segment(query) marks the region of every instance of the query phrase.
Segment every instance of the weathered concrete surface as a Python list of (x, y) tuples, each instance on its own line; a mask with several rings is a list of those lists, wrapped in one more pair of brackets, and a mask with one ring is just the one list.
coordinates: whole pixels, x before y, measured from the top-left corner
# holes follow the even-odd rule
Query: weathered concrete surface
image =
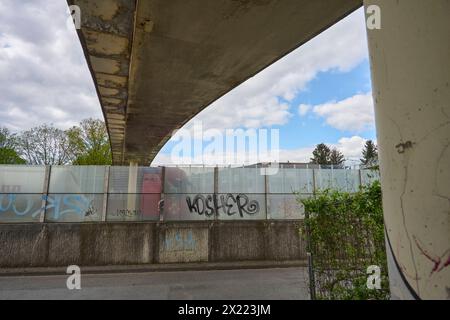
[(306, 257), (306, 248), (304, 243), (300, 234), (300, 222), (287, 224), (285, 223), (269, 222), (267, 230), (268, 236), (266, 239), (266, 252), (265, 259), (272, 260), (280, 260), (303, 259)]
[(153, 263), (154, 224), (118, 224), (34, 224), (0, 225), (0, 267), (29, 267), (52, 266), (67, 266), (72, 264), (89, 265), (130, 264)]
[(47, 228), (45, 225), (35, 224), (26, 224), (22, 225), (0, 225), (0, 267), (42, 266), (47, 264), (48, 248), (47, 244), (49, 243)]
[(377, 5), (381, 8), (381, 30), (368, 30), (373, 89), (383, 193), (383, 209), (388, 241), (388, 257), (392, 257), (389, 267), (391, 293), (394, 298), (409, 299), (417, 298), (428, 299), (449, 299), (450, 285), (450, 18), (450, 0), (423, 1), (419, 0), (365, 0), (366, 6)]
[(227, 0), (223, 1), (197, 0), (192, 1), (174, 0), (131, 1), (127, 0), (68, 0), (69, 4), (79, 5), (82, 13), (82, 28), (79, 35), (96, 84), (107, 123), (112, 145), (114, 164), (128, 164), (131, 160), (143, 165), (148, 164), (156, 155), (175, 129), (179, 128), (204, 108), (232, 89), (336, 22), (362, 5), (362, 0)]
[(81, 290), (68, 290), (66, 286), (67, 275), (14, 277), (0, 277), (0, 300), (23, 299), (141, 299), (199, 299), (203, 300), (216, 299), (230, 300), (267, 299), (279, 300), (309, 299), (306, 268), (258, 269), (215, 271), (154, 272), (150, 273), (104, 274), (85, 274), (82, 267)]
[(299, 234), (300, 222), (249, 222), (220, 222), (212, 225), (211, 240), (210, 244), (212, 248), (210, 256), (210, 261), (262, 260), (289, 260), (304, 259), (306, 256), (305, 247)]
[(232, 223), (216, 223), (212, 228), (211, 255), (211, 261), (222, 261), (245, 260), (264, 260), (266, 250), (265, 235), (266, 223), (253, 223), (245, 224), (240, 222)]
[(0, 224), (0, 268), (55, 267), (59, 266), (66, 267), (72, 264), (83, 266), (126, 265), (207, 262), (264, 261), (289, 261), (305, 259), (304, 245), (298, 232), (299, 221), (280, 221), (269, 223), (265, 221), (254, 221), (238, 222), (231, 221), (222, 223), (210, 222), (160, 223), (151, 222), (137, 223), (31, 224)]
[(79, 34), (88, 64), (94, 79), (97, 91), (108, 128), (115, 162), (119, 162), (122, 156), (126, 118), (126, 109), (128, 97), (129, 74), (136, 4), (136, 0), (99, 0), (95, 1), (85, 0), (68, 1), (69, 5), (77, 4), (81, 10), (82, 30)]

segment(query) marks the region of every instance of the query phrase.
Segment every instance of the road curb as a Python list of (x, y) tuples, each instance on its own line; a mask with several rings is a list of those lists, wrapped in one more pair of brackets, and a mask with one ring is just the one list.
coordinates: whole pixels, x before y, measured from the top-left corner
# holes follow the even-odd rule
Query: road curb
[[(80, 266), (82, 274), (98, 274), (121, 273), (134, 273), (157, 272), (192, 271), (224, 270), (241, 269), (255, 269), (278, 268), (303, 267), (307, 266), (307, 260), (294, 260), (290, 261), (241, 261), (235, 262), (205, 263), (184, 263), (162, 264), (128, 265), (91, 266)], [(0, 268), (0, 277), (25, 276), (65, 275), (66, 275), (66, 267), (31, 267), (29, 268)]]

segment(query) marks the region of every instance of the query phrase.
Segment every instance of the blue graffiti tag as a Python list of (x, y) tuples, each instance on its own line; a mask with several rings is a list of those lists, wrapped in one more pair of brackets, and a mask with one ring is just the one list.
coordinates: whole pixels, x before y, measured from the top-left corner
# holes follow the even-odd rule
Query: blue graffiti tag
[[(53, 219), (57, 220), (65, 214), (74, 213), (81, 216), (85, 216), (92, 211), (92, 201), (84, 195), (75, 194), (73, 195), (55, 195), (51, 196), (43, 195), (40, 199), (38, 204), (35, 203), (36, 198), (28, 195), (23, 195), (20, 198), (21, 202), (25, 200), (25, 205), (22, 209), (23, 204), (19, 203), (18, 194), (0, 194), (0, 213), (12, 212), (18, 216), (22, 216), (31, 215), (31, 217), (35, 218), (41, 214), (44, 210), (48, 211), (53, 209), (52, 216)], [(32, 212), (32, 209), (39, 205), (39, 209)]]
[[(33, 206), (33, 201), (30, 197), (26, 197), (26, 204), (25, 209), (21, 210), (16, 207), (18, 206), (16, 202), (17, 198), (17, 194), (0, 194), (0, 212), (5, 212), (9, 210), (11, 210), (18, 216), (23, 216), (27, 215), (32, 208)], [(7, 202), (8, 204), (5, 206), (3, 206), (5, 196), (6, 196)]]
[(166, 235), (166, 237), (164, 243), (164, 247), (166, 251), (176, 251), (185, 250), (190, 251), (195, 249), (196, 243), (196, 242), (193, 236), (192, 231), (188, 231), (186, 238), (185, 238), (178, 232), (176, 232), (174, 237), (172, 238), (171, 238)]

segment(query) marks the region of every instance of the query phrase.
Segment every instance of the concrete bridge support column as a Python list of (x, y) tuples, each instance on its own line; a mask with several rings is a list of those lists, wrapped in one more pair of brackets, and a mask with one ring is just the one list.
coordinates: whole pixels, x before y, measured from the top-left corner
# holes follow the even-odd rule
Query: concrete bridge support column
[(366, 11), (373, 4), (380, 8), (381, 28), (368, 31), (374, 97), (382, 183), (384, 216), (386, 228), (391, 294), (394, 299), (450, 299), (450, 115), (450, 0), (364, 0)]

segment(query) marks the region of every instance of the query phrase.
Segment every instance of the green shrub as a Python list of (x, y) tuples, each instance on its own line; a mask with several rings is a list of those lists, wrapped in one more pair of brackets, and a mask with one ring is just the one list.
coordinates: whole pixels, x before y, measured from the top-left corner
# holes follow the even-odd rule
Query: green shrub
[[(315, 280), (316, 296), (320, 299), (389, 299), (386, 256), (384, 237), (384, 230), (380, 183), (376, 181), (370, 186), (361, 188), (359, 192), (352, 194), (338, 191), (326, 190), (309, 199), (298, 199), (304, 205), (307, 216), (301, 231), (309, 243), (309, 249), (313, 258), (313, 269)], [(375, 265), (381, 267), (381, 289), (368, 289), (366, 284), (368, 276), (367, 267), (371, 265)]]

